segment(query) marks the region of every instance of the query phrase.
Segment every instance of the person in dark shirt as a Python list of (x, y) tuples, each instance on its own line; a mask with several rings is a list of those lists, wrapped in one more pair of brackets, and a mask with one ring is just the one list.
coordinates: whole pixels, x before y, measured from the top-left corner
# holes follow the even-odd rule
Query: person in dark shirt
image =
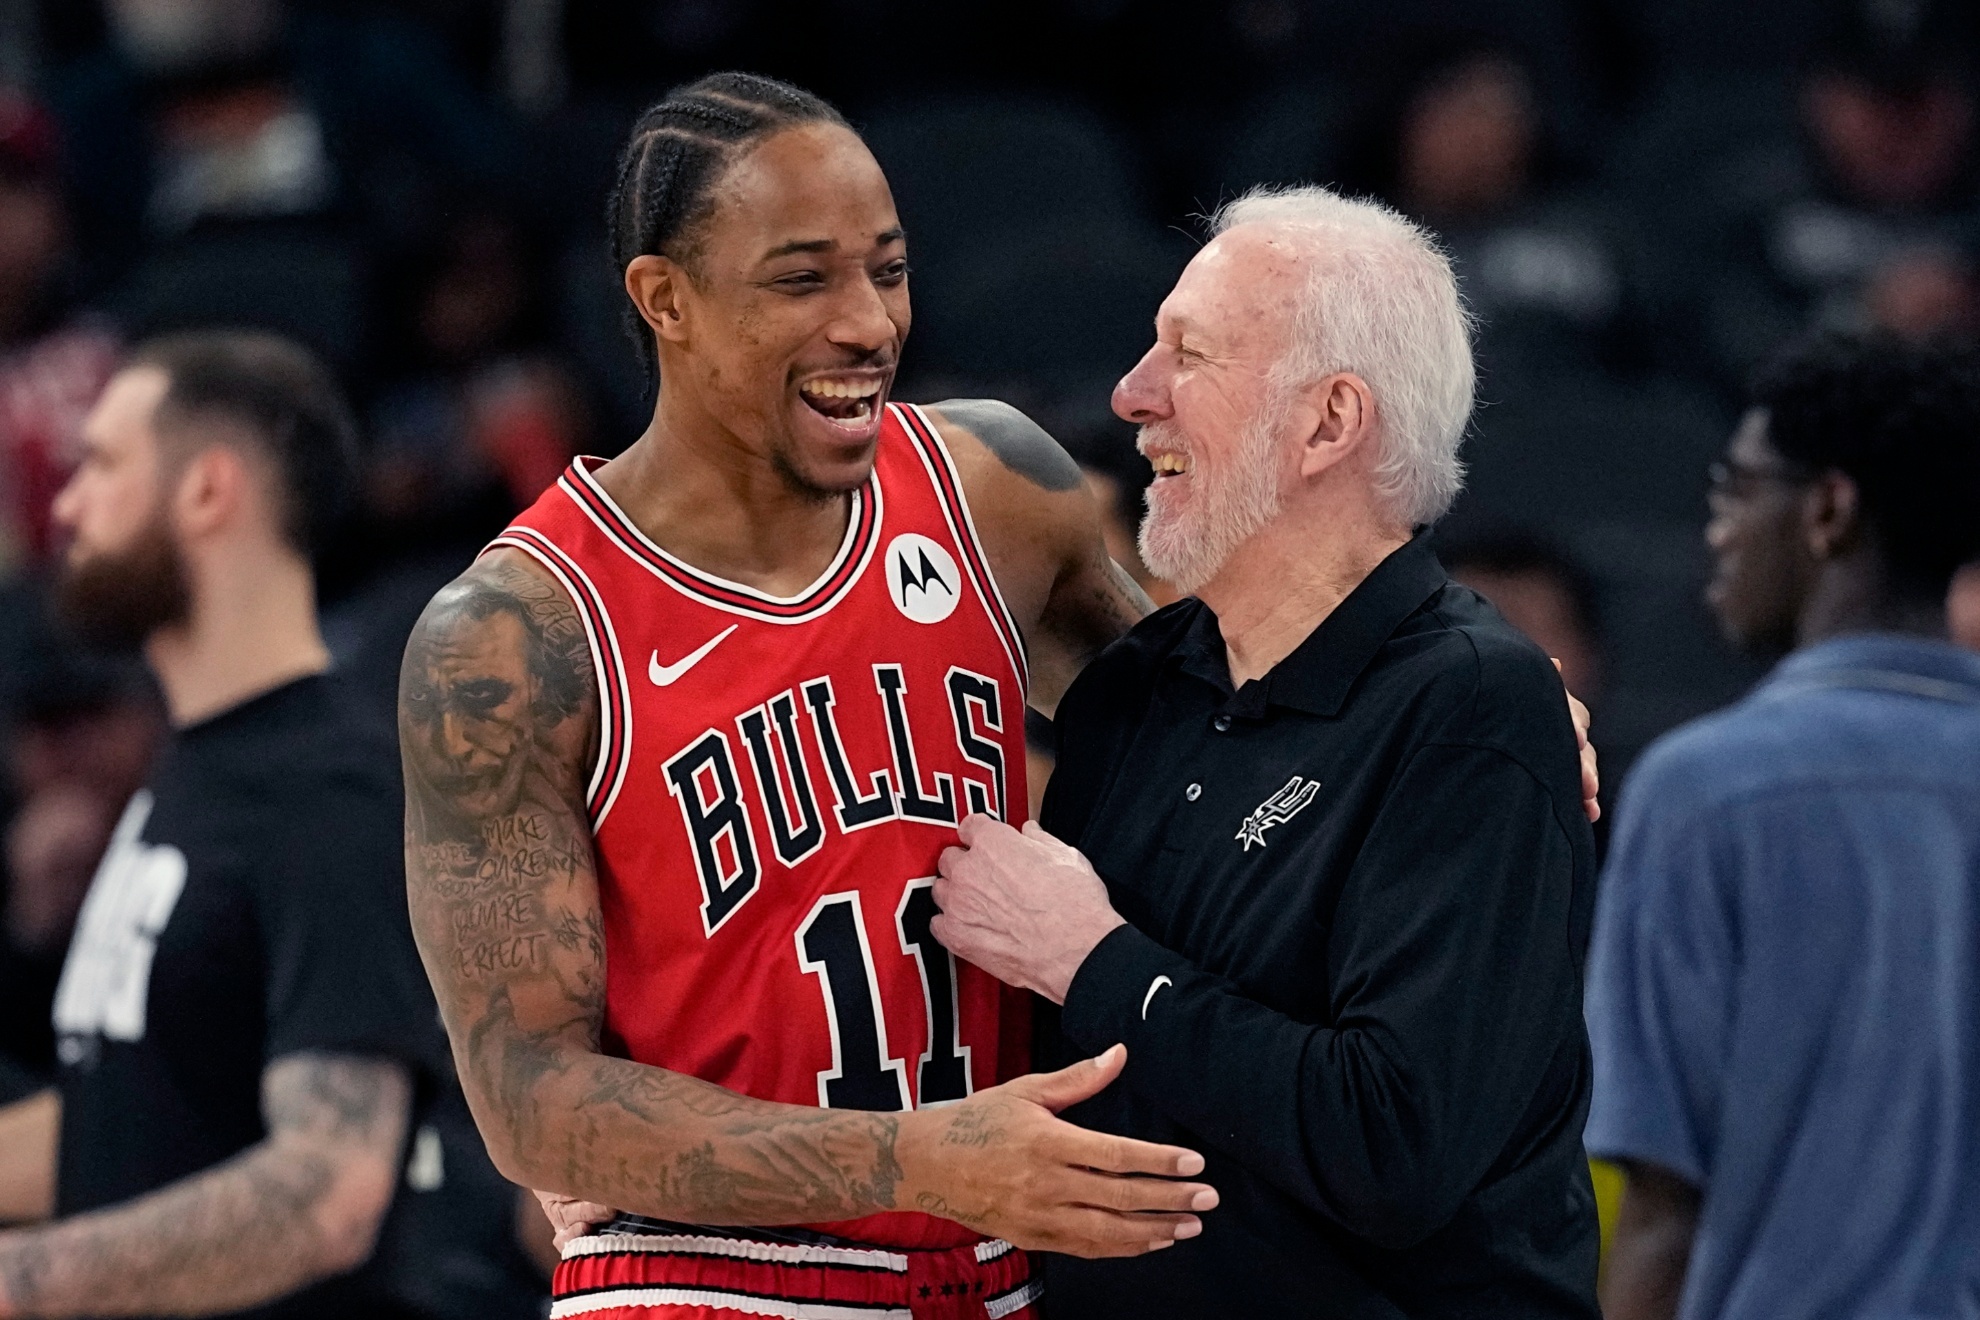
[(152, 343), (114, 377), (85, 426), (83, 463), (54, 508), (73, 541), (56, 591), (64, 616), (92, 642), (142, 650), (161, 687), (174, 731), (146, 786), (127, 806), (86, 898), (54, 1004), (59, 1085), (0, 1112), (14, 1151), (0, 1205), (50, 1224), (0, 1233), (0, 1316), (219, 1314), (285, 1300), (280, 1316), (394, 1316), (375, 1269), (367, 1267), (404, 1171), (416, 1099), (447, 1075), (444, 1049), (402, 908), (398, 792), (388, 733), (368, 731), (330, 678), (317, 626), (308, 545), (349, 478), (354, 435), (332, 382), (301, 350), (267, 336), (214, 332)]
[(1047, 1313), (1071, 1317), (1594, 1317), (1598, 1228), (1580, 1135), (1591, 1083), (1580, 991), (1595, 866), (1570, 710), (1549, 659), (1474, 593), (1447, 580), (1421, 529), (1450, 505), (1474, 378), (1467, 327), (1448, 262), (1421, 231), (1388, 209), (1310, 188), (1252, 195), (1228, 207), (1157, 317), (1157, 342), (1114, 395), (1158, 473), (1140, 540), (1151, 569), (1195, 595), (1149, 617), (1084, 670), (1057, 710), (1060, 758), (1039, 828), (971, 817), (941, 863), (936, 934), (953, 952), (1064, 1007), (1042, 1034), (1046, 1057), (1127, 1046), (1122, 1079), (1069, 1113), (1096, 1130), (1201, 1149), (1223, 1204), (1194, 1239), (1135, 1260), (1049, 1262)]

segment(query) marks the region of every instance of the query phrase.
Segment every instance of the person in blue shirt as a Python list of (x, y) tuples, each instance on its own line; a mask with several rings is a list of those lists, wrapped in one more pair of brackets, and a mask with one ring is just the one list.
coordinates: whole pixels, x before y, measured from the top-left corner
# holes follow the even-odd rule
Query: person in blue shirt
[(1969, 1317), (1980, 1313), (1980, 658), (1945, 641), (1946, 587), (1960, 565), (1980, 557), (1980, 360), (1971, 349), (1827, 336), (1796, 348), (1765, 375), (1713, 481), (1707, 539), (1717, 567), (1707, 597), (1734, 641), (1787, 656), (1749, 697), (1654, 744), (1625, 787), (1598, 905), (1586, 1006), (1595, 1064), (1587, 1149), (1624, 1167), (1628, 1181), (1602, 1292), (1608, 1318)]

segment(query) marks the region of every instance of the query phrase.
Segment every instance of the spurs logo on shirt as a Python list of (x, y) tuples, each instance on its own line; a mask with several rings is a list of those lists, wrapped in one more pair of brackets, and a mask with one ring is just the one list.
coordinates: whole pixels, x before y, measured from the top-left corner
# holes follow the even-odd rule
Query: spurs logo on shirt
[(53, 1020), (65, 1059), (83, 1048), (74, 1038), (94, 1035), (130, 1043), (145, 1038), (148, 990), (157, 941), (179, 900), (187, 877), (187, 858), (176, 846), (145, 844), (140, 837), (153, 807), (153, 794), (142, 789), (128, 803), (96, 872), (78, 918), (76, 933), (61, 975), (53, 1008)]
[(1311, 804), (1321, 787), (1319, 780), (1308, 781), (1295, 774), (1278, 790), (1252, 811), (1233, 838), (1242, 842), (1244, 852), (1249, 852), (1254, 843), (1261, 847), (1266, 846), (1265, 831), (1284, 823)]
[[(1023, 723), (1026, 677), (1021, 641), (992, 579), (953, 465), (926, 416), (895, 404), (884, 420), (873, 477), (851, 497), (846, 537), (823, 575), (796, 597), (778, 598), (704, 574), (652, 543), (621, 513), (595, 478), (596, 460), (581, 459), (494, 543), (529, 554), (565, 588), (586, 624), (600, 693), (600, 752), (588, 785), (607, 949), (607, 1049), (770, 1101), (880, 1110), (955, 1102), (1025, 1063), (1023, 1002), (979, 970), (958, 962), (932, 938), (932, 877), (962, 815), (986, 811), (1018, 824), (1025, 811)], [(959, 1225), (917, 1214), (896, 1214), (830, 1227), (845, 1236), (894, 1247), (956, 1246), (976, 1239)]]

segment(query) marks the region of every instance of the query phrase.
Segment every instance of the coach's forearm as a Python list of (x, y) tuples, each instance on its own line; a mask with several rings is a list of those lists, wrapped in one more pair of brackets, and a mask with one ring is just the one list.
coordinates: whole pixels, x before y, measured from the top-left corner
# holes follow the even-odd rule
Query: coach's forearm
[(1086, 1050), (1102, 1039), (1125, 1041), (1131, 1058), (1124, 1078), (1139, 1099), (1295, 1201), (1378, 1246), (1400, 1249), (1414, 1245), (1448, 1221), (1469, 1185), (1471, 1152), (1461, 1150), (1449, 1107), (1427, 1099), (1425, 1085), (1384, 1028), (1335, 1030), (1304, 1023), (1257, 1002), (1228, 980), (1209, 974), (1126, 926), (1106, 939), (1074, 980), (1062, 1023), (1069, 1040)]
[(396, 1182), (397, 1156), (407, 1121), (409, 1087), (394, 1065), (354, 1063), (316, 1056), (298, 1056), (273, 1067), (266, 1090), (273, 1133), (269, 1138), (211, 1169), (132, 1201), (44, 1227), (0, 1233), (0, 1317), (43, 1317), (220, 1314), (267, 1302), (321, 1279), (352, 1269), (367, 1260)]

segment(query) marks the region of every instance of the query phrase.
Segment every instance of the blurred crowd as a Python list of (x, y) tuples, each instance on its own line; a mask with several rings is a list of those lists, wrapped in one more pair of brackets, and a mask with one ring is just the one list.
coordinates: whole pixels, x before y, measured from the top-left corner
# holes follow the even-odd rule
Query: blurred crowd
[[(1740, 692), (1758, 672), (1723, 646), (1699, 602), (1706, 467), (1732, 431), (1744, 381), (1772, 349), (1809, 327), (1886, 328), (1911, 337), (1980, 330), (1980, 25), (1971, 6), (1922, 0), (1403, 0), (1375, 7), (1342, 0), (806, 0), (0, 0), (0, 821), (5, 821), (0, 1070), (43, 1075), (52, 1061), (47, 1006), (84, 887), (121, 806), (142, 780), (163, 721), (142, 671), (81, 653), (53, 634), (39, 602), (53, 498), (73, 460), (76, 427), (127, 343), (169, 329), (222, 323), (273, 328), (311, 345), (340, 371), (365, 420), (364, 495), (321, 564), (326, 630), (339, 664), (389, 713), (404, 636), (429, 595), (576, 453), (614, 454), (645, 425), (648, 382), (621, 334), (621, 298), (600, 223), (614, 153), (633, 114), (673, 83), (721, 66), (785, 76), (838, 102), (887, 168), (910, 239), (917, 322), (898, 393), (909, 400), (989, 394), (1026, 407), (1076, 454), (1113, 519), (1112, 550), (1161, 599), (1132, 548), (1146, 469), (1107, 403), (1113, 381), (1145, 348), (1154, 307), (1190, 255), (1194, 217), (1256, 182), (1320, 181), (1387, 200), (1443, 236), (1478, 320), (1481, 387), (1466, 496), (1441, 532), (1448, 561), (1563, 660), (1570, 685), (1593, 706), (1610, 784), (1650, 738)], [(1954, 620), (1980, 638), (1980, 581), (1969, 574)]]

